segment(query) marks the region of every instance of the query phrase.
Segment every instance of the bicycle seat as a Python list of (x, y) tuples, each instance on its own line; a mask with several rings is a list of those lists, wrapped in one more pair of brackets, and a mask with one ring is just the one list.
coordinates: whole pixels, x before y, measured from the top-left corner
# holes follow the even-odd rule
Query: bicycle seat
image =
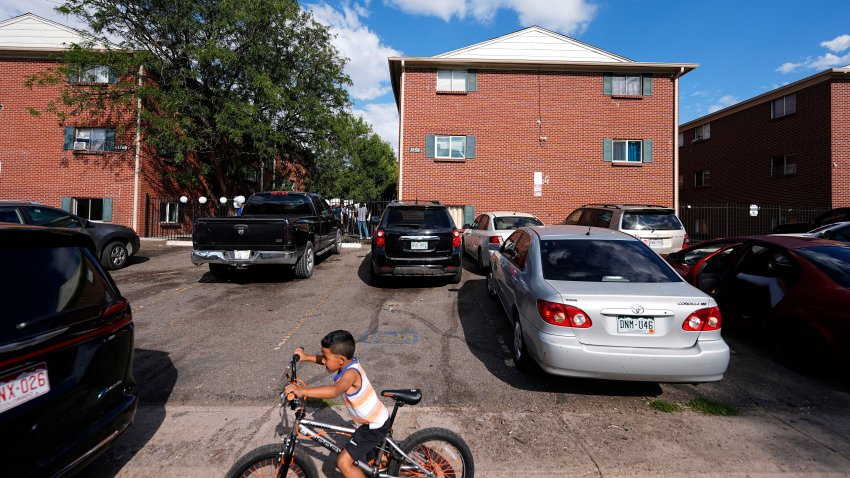
[(421, 390), (417, 389), (410, 389), (406, 390), (383, 390), (381, 393), (382, 396), (391, 398), (397, 401), (410, 405), (414, 405), (420, 402), (422, 397)]

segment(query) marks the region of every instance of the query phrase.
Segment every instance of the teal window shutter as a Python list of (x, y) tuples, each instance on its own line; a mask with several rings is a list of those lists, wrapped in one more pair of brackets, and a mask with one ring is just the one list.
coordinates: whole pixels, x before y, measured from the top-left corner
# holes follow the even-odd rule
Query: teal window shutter
[(113, 151), (115, 148), (115, 128), (106, 128), (105, 143), (104, 149), (107, 151)]
[(67, 211), (67, 212), (71, 212), (71, 208), (72, 198), (69, 196), (62, 196), (61, 201), (61, 209)]
[(477, 92), (477, 73), (474, 69), (467, 72), (467, 92)]
[(652, 96), (652, 79), (653, 81), (652, 75), (643, 75), (642, 80), (643, 84), (642, 85), (642, 90), (643, 96)]
[(73, 150), (74, 134), (75, 134), (73, 126), (64, 126), (64, 150)]
[(103, 198), (103, 209), (102, 220), (105, 222), (111, 222), (112, 220), (113, 198)]
[(465, 159), (474, 159), (476, 154), (476, 136), (472, 135), (468, 135), (466, 138), (466, 144)]
[(108, 83), (113, 84), (117, 83), (118, 76), (116, 71), (112, 68), (108, 66)]
[(603, 73), (603, 94), (607, 96), (612, 96), (612, 83), (613, 73)]
[(425, 141), (425, 158), (435, 158), (435, 134), (427, 134)]
[(653, 156), (652, 145), (653, 141), (650, 139), (644, 139), (642, 147), (643, 151), (642, 152), (643, 157), (642, 159), (644, 163), (649, 163), (653, 162)]
[(603, 162), (612, 162), (613, 158), (613, 140), (610, 138), (605, 138), (603, 141)]
[(464, 226), (468, 224), (472, 224), (475, 219), (474, 210), (474, 206), (470, 205), (465, 205), (463, 208), (464, 218), (463, 223), (464, 221)]

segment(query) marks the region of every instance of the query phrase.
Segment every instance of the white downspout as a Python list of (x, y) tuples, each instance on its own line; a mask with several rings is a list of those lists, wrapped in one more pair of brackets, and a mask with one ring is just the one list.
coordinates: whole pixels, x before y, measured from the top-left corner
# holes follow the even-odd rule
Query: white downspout
[(399, 161), (398, 200), (402, 200), (403, 172), (403, 141), (404, 119), (404, 91), (405, 61), (401, 60), (400, 94), (399, 123), (399, 140), (398, 149), (399, 147), (398, 155)]
[[(141, 98), (137, 97), (136, 126), (135, 151), (134, 180), (133, 208), (132, 221), (132, 227), (138, 234), (138, 219), (139, 197), (140, 162), (141, 144), (141, 136), (140, 132), (141, 124)], [(142, 77), (144, 73), (144, 67), (140, 65), (138, 75), (137, 83), (140, 88), (142, 85)]]
[(674, 183), (674, 188), (673, 207), (676, 214), (679, 215), (679, 185), (678, 181), (679, 173), (679, 146), (678, 142), (679, 132), (679, 79), (684, 73), (684, 67), (681, 67), (679, 73), (674, 76), (674, 130), (673, 134), (674, 156), (674, 175), (673, 179)]

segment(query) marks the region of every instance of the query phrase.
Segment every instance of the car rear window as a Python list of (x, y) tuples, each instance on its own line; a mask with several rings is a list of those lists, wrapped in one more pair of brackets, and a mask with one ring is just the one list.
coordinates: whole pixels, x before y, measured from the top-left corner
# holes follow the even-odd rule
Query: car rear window
[(817, 246), (796, 250), (796, 252), (807, 259), (841, 286), (846, 288), (850, 288), (850, 248), (838, 246)]
[(245, 204), (243, 211), (243, 216), (252, 215), (308, 215), (313, 213), (312, 209), (310, 205), (310, 197), (303, 195), (291, 195), (283, 193), (277, 194), (265, 194), (252, 196)]
[(416, 229), (450, 228), (454, 227), (451, 219), (446, 208), (407, 207), (393, 207), (387, 211), (387, 216), (386, 227), (400, 227)]
[(578, 281), (585, 282), (626, 282), (641, 283), (682, 282), (681, 277), (674, 271), (653, 251), (638, 241), (604, 240), (581, 239), (583, 240), (541, 240), (541, 259), (544, 278), (548, 280)]
[(6, 249), (0, 250), (0, 261), (9, 273), (0, 274), (0, 286), (5, 296), (11, 299), (3, 304), (4, 312), (0, 316), (0, 327), (7, 330), (11, 326), (63, 313), (75, 311), (83, 312), (82, 318), (98, 316), (104, 304), (113, 300), (111, 290), (106, 281), (87, 256), (77, 247), (51, 248)]
[(543, 224), (539, 219), (532, 217), (510, 216), (505, 216), (501, 217), (496, 217), (494, 223), (494, 230), (515, 230), (521, 227), (530, 226), (542, 226)]
[(621, 228), (624, 230), (679, 230), (683, 229), (682, 224), (672, 211), (661, 212), (657, 211), (628, 211), (623, 213)]

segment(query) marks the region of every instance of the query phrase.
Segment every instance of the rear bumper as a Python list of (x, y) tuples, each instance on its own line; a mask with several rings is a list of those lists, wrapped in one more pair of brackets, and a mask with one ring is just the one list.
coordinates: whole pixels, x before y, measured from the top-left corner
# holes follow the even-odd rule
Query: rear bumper
[(235, 258), (235, 251), (229, 250), (193, 250), (191, 256), (191, 260), (193, 264), (198, 265), (206, 263), (225, 264), (235, 266), (248, 266), (258, 264), (270, 264), (295, 265), (300, 255), (297, 251), (293, 250), (287, 251), (251, 251), (248, 259), (244, 260)]
[(681, 349), (668, 349), (598, 346), (583, 345), (574, 337), (551, 335), (529, 326), (523, 328), (527, 347), (542, 369), (553, 375), (618, 380), (668, 382), (707, 382), (721, 380), (728, 366), (730, 354), (729, 346), (722, 340), (699, 341), (692, 347)]
[(385, 276), (450, 276), (455, 275), (462, 266), (460, 248), (457, 248), (451, 256), (431, 259), (425, 258), (389, 258), (383, 253), (379, 252), (377, 253), (373, 252), (372, 269), (375, 274)]

